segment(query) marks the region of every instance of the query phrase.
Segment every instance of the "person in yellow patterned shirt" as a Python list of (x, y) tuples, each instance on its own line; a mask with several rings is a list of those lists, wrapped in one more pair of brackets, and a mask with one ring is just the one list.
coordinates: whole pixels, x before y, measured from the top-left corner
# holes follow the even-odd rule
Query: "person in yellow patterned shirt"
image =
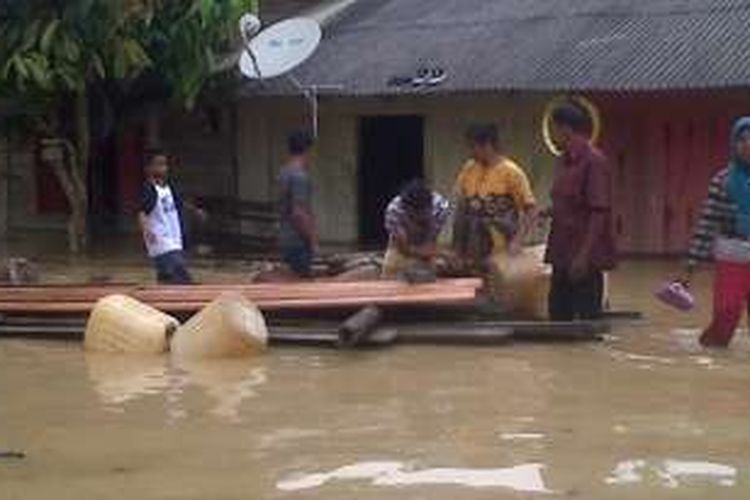
[(509, 158), (502, 154), (499, 147), (498, 131), (494, 124), (470, 126), (466, 136), (472, 156), (461, 169), (455, 185), (456, 212), (453, 237), (454, 249), (466, 268), (476, 272), (485, 272), (488, 258), (500, 252), (518, 253), (530, 228), (536, 203), (528, 178), (522, 169)]

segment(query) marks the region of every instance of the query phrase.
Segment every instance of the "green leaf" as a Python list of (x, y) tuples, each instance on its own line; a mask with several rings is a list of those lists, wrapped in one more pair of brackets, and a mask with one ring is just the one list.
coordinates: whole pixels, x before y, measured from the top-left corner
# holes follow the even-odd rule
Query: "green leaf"
[(114, 55), (112, 63), (112, 76), (116, 79), (121, 79), (125, 78), (127, 62), (126, 61), (126, 56), (121, 46), (114, 51)]
[(81, 48), (78, 42), (69, 37), (65, 37), (63, 43), (63, 48), (65, 56), (68, 61), (75, 62), (79, 61), (81, 54)]
[(29, 77), (29, 71), (27, 67), (26, 62), (21, 56), (17, 54), (13, 59), (13, 64), (17, 77), (23, 80), (27, 80)]
[(125, 52), (129, 65), (134, 68), (140, 69), (150, 64), (151, 61), (140, 43), (132, 39), (127, 39), (123, 41), (123, 49)]
[(200, 9), (201, 25), (204, 26), (209, 23), (211, 18), (214, 6), (214, 0), (200, 0)]
[(36, 45), (41, 25), (41, 20), (35, 20), (25, 29), (23, 37), (23, 42), (21, 48), (22, 51), (27, 51), (32, 49)]
[(91, 59), (91, 65), (97, 77), (102, 79), (106, 79), (106, 70), (101, 58), (98, 54), (94, 54)]
[(48, 53), (50, 50), (51, 44), (55, 36), (60, 25), (60, 19), (54, 19), (49, 23), (43, 32), (40, 43), (40, 48), (42, 52)]
[(74, 67), (67, 66), (65, 67), (60, 67), (57, 73), (57, 75), (65, 91), (70, 92), (81, 89), (85, 84), (81, 75)]
[(0, 76), (2, 80), (6, 80), (10, 78), (11, 73), (15, 66), (15, 56), (7, 59), (3, 65), (2, 72), (0, 72)]
[(39, 54), (31, 54), (26, 60), (26, 66), (31, 77), (35, 84), (43, 88), (47, 88), (49, 85), (49, 81), (48, 64), (46, 58), (45, 58)]

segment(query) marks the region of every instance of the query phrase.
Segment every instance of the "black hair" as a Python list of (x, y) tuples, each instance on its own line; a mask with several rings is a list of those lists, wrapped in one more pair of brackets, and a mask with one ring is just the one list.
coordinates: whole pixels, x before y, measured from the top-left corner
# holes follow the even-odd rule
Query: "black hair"
[(468, 127), (465, 135), (467, 140), (472, 144), (480, 146), (490, 145), (496, 149), (499, 147), (499, 135), (497, 126), (494, 124), (488, 123), (486, 124), (475, 124)]
[(160, 156), (168, 157), (168, 155), (164, 149), (156, 147), (152, 147), (154, 148), (149, 148), (144, 151), (144, 168), (150, 166), (154, 159)]
[(555, 109), (552, 114), (552, 119), (555, 124), (559, 126), (566, 126), (578, 133), (586, 133), (590, 131), (591, 127), (590, 119), (586, 110), (581, 106), (573, 101), (569, 101), (561, 105)]
[(410, 209), (417, 210), (423, 210), (432, 206), (433, 194), (422, 179), (413, 179), (404, 185), (400, 194), (402, 203)]
[(314, 143), (313, 135), (306, 131), (298, 130), (290, 133), (287, 138), (287, 145), (289, 154), (294, 155), (299, 155), (308, 152), (312, 147)]

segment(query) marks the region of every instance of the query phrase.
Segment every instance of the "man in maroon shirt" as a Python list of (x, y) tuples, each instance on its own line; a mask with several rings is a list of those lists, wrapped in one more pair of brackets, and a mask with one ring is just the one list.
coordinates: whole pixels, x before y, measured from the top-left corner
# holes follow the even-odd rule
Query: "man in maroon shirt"
[(549, 299), (549, 318), (556, 321), (570, 321), (576, 319), (594, 319), (602, 314), (603, 272), (615, 267), (615, 253), (612, 229), (610, 172), (607, 160), (600, 150), (591, 145), (587, 137), (590, 125), (586, 112), (573, 102), (559, 107), (553, 114), (552, 120), (564, 152), (557, 166), (551, 195), (552, 201), (551, 215), (552, 225), (547, 247), (546, 261), (552, 264), (553, 274)]

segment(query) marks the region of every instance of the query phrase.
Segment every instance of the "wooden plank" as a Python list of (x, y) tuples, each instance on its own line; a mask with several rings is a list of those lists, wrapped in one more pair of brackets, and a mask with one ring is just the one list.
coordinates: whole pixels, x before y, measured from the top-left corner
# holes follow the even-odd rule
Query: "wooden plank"
[(137, 287), (76, 287), (72, 286), (64, 288), (60, 287), (48, 288), (44, 287), (22, 288), (17, 289), (13, 288), (0, 288), (0, 302), (72, 302), (83, 301), (88, 302), (95, 301), (102, 297), (112, 294), (131, 294), (137, 290)]
[[(463, 290), (453, 291), (449, 290), (440, 293), (412, 291), (407, 294), (347, 296), (334, 298), (284, 299), (280, 300), (263, 298), (253, 301), (260, 309), (270, 311), (306, 309), (332, 309), (365, 306), (370, 304), (388, 306), (432, 305), (471, 303), (475, 298), (475, 293), (470, 290)], [(93, 308), (95, 301), (64, 302), (60, 301), (48, 302), (33, 302), (29, 301), (15, 302), (5, 301), (0, 303), (0, 313), (33, 313), (64, 314), (87, 313)], [(146, 302), (153, 307), (166, 312), (196, 312), (211, 301), (213, 297), (207, 297), (201, 300), (192, 298), (183, 300), (163, 301), (155, 300)]]
[[(371, 290), (389, 290), (396, 289), (401, 290), (416, 287), (412, 285), (397, 280), (382, 280), (347, 282), (320, 280), (318, 281), (311, 281), (286, 283), (236, 284), (218, 284), (176, 285), (158, 285), (142, 286), (137, 289), (144, 291), (150, 291), (154, 290), (161, 291), (210, 290), (245, 290), (261, 292), (284, 292), (288, 290), (316, 291), (337, 290), (356, 290), (364, 287)], [(470, 288), (479, 289), (482, 285), (482, 280), (477, 278), (456, 278), (454, 279), (442, 279), (437, 282), (418, 286), (441, 288), (445, 287)]]
[(402, 302), (406, 304), (423, 304), (433, 298), (436, 303), (468, 300), (474, 297), (482, 281), (474, 279), (446, 280), (431, 284), (411, 285), (394, 281), (347, 283), (336, 282), (264, 285), (196, 285), (180, 287), (147, 287), (137, 288), (103, 287), (76, 287), (47, 289), (43, 287), (37, 287), (20, 289), (0, 288), (0, 312), (21, 311), (38, 312), (46, 310), (53, 312), (76, 312), (90, 309), (97, 300), (112, 293), (121, 293), (170, 311), (189, 311), (206, 304), (223, 292), (230, 291), (242, 293), (245, 297), (261, 306), (274, 309), (284, 308), (335, 307), (348, 304), (355, 305), (374, 302), (388, 305)]
[(190, 285), (186, 286), (147, 286), (141, 287), (74, 285), (63, 287), (0, 287), (0, 302), (75, 302), (80, 301), (91, 302), (109, 294), (118, 293), (130, 295), (140, 300), (165, 302), (172, 301), (201, 301), (215, 298), (219, 293), (232, 291), (242, 293), (250, 300), (283, 299), (301, 299), (346, 296), (370, 296), (375, 294), (392, 295), (401, 295), (433, 293), (441, 293), (447, 290), (477, 290), (481, 285), (481, 279), (452, 279), (430, 284), (411, 285), (396, 281), (348, 282), (319, 282), (245, 285), (241, 284)]

